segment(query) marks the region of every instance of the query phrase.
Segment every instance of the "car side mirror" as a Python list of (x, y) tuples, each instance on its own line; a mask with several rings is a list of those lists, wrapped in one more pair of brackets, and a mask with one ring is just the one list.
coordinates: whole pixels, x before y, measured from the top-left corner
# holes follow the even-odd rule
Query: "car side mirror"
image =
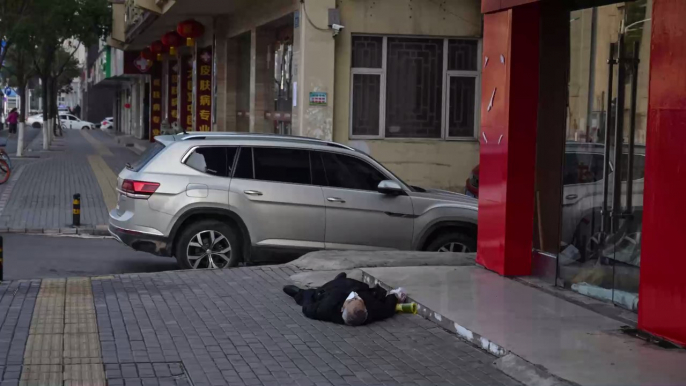
[(378, 192), (383, 194), (396, 196), (405, 194), (405, 191), (403, 190), (401, 185), (394, 181), (390, 180), (385, 180), (380, 182), (377, 188)]

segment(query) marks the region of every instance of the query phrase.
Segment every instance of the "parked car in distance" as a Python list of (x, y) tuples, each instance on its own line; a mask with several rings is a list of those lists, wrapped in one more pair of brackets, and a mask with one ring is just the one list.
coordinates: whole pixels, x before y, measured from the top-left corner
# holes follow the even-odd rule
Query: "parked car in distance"
[(42, 128), (43, 122), (43, 115), (42, 113), (40, 114), (32, 115), (26, 118), (26, 125), (35, 128)]
[(175, 256), (182, 268), (222, 268), (235, 266), (240, 262), (272, 261), (275, 256), (292, 258), (313, 250), (416, 250), (450, 252), (476, 252), (478, 201), (462, 194), (409, 186), (369, 156), (345, 145), (308, 138), (286, 136), (216, 132), (158, 136), (155, 143), (133, 164), (127, 165), (118, 178), (118, 206), (110, 212), (109, 231), (118, 240), (135, 249), (163, 256)]
[(478, 198), (479, 190), (479, 164), (471, 170), (469, 177), (466, 181), (465, 186), (465, 194), (471, 197)]
[(99, 127), (102, 130), (113, 129), (113, 121), (114, 121), (113, 117), (108, 117), (106, 118), (105, 118), (100, 122)]
[(95, 125), (91, 122), (83, 121), (71, 114), (64, 114), (59, 114), (60, 123), (63, 129), (94, 129)]

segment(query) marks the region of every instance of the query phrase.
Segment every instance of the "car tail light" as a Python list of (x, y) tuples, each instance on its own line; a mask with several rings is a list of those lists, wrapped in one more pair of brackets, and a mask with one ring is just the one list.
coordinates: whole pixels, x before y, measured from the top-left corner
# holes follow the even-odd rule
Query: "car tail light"
[(103, 120), (102, 125), (107, 125), (108, 123), (108, 121), (104, 121)]
[(127, 197), (139, 199), (145, 199), (149, 198), (152, 194), (156, 192), (160, 185), (160, 183), (129, 180), (124, 180), (121, 187), (121, 192), (127, 196)]

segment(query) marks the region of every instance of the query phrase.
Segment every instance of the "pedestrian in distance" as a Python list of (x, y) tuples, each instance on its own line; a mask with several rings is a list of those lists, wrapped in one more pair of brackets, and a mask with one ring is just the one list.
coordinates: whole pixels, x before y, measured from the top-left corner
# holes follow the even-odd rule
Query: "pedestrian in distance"
[(325, 321), (352, 326), (363, 325), (389, 318), (396, 313), (396, 305), (406, 299), (406, 294), (399, 290), (393, 290), (389, 295), (384, 289), (377, 285), (371, 289), (367, 284), (350, 278), (344, 272), (337, 275), (335, 279), (318, 288), (307, 289), (303, 290), (293, 285), (288, 285), (283, 288), (284, 292), (295, 299), (296, 303), (301, 306), (303, 314), (310, 319)]
[(9, 126), (9, 134), (13, 134), (17, 132), (17, 127), (19, 115), (16, 108), (13, 108), (10, 112), (7, 117), (7, 122)]

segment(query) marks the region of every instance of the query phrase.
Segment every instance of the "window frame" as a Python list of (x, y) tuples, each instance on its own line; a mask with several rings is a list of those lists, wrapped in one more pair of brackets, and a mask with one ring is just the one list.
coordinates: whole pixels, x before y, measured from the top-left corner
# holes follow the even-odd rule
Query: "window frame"
[[(349, 108), (349, 139), (354, 140), (377, 139), (410, 141), (440, 141), (477, 142), (480, 131), (481, 77), (482, 68), (482, 37), (455, 37), (396, 35), (353, 34), (353, 38), (359, 36), (382, 37), (382, 68), (374, 68), (354, 67), (350, 63)], [(398, 137), (386, 138), (386, 124), (387, 65), (388, 37), (419, 39), (443, 39), (443, 69), (442, 73), (443, 83), (441, 109), (441, 134), (440, 138), (420, 137)], [(353, 130), (354, 82), (355, 75), (380, 75), (379, 120), (379, 135), (354, 135)], [(476, 82), (474, 112), (474, 128), (472, 137), (458, 136), (450, 136), (448, 124), (449, 120), (449, 84), (451, 77), (474, 78)], [(468, 40), (477, 41), (477, 62), (475, 71), (457, 70), (448, 70), (449, 40)]]

